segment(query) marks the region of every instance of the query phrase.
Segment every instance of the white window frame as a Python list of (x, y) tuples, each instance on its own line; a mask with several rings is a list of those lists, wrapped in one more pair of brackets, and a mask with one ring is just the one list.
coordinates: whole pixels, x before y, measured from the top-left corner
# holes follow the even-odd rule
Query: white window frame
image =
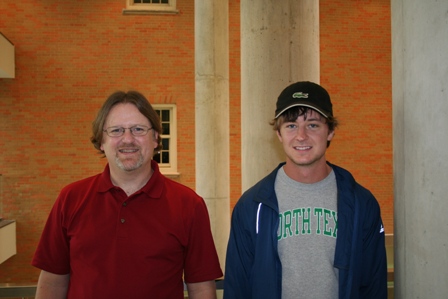
[(151, 104), (155, 110), (168, 110), (170, 114), (170, 134), (166, 135), (162, 134), (161, 137), (164, 138), (169, 138), (169, 163), (164, 164), (159, 162), (159, 168), (162, 174), (171, 177), (177, 177), (180, 175), (177, 168), (178, 163), (177, 162), (178, 159), (177, 154), (177, 108), (175, 104)]
[(168, 0), (168, 4), (156, 3), (134, 3), (134, 0), (126, 0), (126, 7), (123, 11), (123, 14), (157, 14), (155, 13), (176, 14), (180, 12), (176, 8), (176, 0)]

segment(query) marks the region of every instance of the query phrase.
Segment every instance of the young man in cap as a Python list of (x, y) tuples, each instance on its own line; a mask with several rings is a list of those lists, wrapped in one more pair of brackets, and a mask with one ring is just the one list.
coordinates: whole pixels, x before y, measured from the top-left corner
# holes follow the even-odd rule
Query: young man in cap
[(378, 203), (369, 191), (357, 183), (349, 172), (326, 161), (325, 153), (335, 133), (337, 121), (333, 116), (330, 96), (324, 88), (312, 82), (297, 82), (284, 89), (278, 99), (274, 119), (271, 123), (285, 152), (286, 162), (281, 164), (270, 174), (244, 193), (234, 208), (226, 260), (224, 291), (224, 299), (234, 299), (345, 298), (367, 298), (378, 299), (387, 298), (387, 270), (384, 231)]

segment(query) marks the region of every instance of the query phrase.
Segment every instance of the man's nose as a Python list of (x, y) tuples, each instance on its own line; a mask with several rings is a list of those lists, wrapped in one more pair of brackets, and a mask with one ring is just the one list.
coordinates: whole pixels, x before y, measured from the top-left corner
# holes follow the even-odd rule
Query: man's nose
[(307, 134), (305, 126), (300, 126), (300, 124), (297, 128), (297, 132), (296, 137), (298, 140), (305, 140), (307, 138)]

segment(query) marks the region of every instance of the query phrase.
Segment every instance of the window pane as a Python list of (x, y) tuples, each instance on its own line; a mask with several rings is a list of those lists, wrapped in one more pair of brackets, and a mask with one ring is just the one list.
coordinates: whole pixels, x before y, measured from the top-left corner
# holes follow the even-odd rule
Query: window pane
[(162, 163), (169, 163), (169, 152), (162, 152)]
[(171, 134), (170, 133), (170, 124), (168, 123), (162, 123), (162, 134), (167, 135)]
[(170, 111), (168, 110), (162, 110), (162, 121), (164, 121), (165, 123), (165, 121), (169, 122), (170, 120)]
[(175, 11), (175, 4), (176, 0), (133, 0), (131, 1), (126, 1), (126, 3), (127, 9), (146, 10), (150, 11), (152, 10), (164, 12), (162, 11)]
[(167, 138), (163, 138), (162, 141), (162, 147), (163, 145), (162, 149), (168, 151), (169, 149), (169, 139)]

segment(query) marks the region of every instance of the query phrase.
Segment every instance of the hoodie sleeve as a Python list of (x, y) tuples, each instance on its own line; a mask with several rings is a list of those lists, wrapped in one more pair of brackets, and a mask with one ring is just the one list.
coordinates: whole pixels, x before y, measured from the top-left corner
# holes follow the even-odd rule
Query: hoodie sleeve
[(363, 270), (361, 280), (361, 285), (359, 290), (360, 298), (365, 298), (380, 299), (387, 298), (387, 265), (385, 243), (385, 235), (383, 223), (381, 217), (380, 208), (378, 203), (372, 194), (368, 191), (364, 190), (368, 199), (365, 208), (365, 215), (362, 227), (362, 240), (363, 244), (362, 249), (362, 258)]

